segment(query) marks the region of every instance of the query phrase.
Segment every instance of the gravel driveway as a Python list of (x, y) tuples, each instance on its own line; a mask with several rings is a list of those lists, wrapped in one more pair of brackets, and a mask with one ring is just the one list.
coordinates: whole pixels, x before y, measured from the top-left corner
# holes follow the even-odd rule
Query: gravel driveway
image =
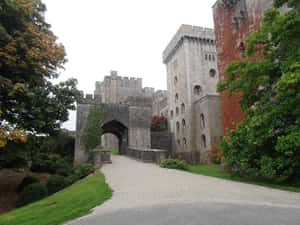
[[(278, 221), (276, 215), (281, 218), (287, 216), (300, 224), (300, 193), (289, 192), (248, 184), (236, 182), (194, 174), (181, 171), (161, 168), (154, 164), (150, 164), (139, 162), (123, 156), (112, 156), (112, 163), (104, 165), (101, 170), (104, 174), (108, 183), (114, 191), (112, 198), (103, 204), (95, 208), (91, 214), (68, 223), (70, 225), (80, 225), (87, 224), (92, 225), (101, 224), (126, 224), (134, 225), (134, 217), (138, 218), (142, 214), (149, 211), (148, 217), (155, 218), (155, 212), (162, 212), (167, 211), (173, 208), (173, 212), (179, 212), (193, 213), (188, 208), (201, 208), (203, 212), (207, 211), (213, 214), (212, 210), (227, 208), (231, 214), (240, 209), (240, 213), (247, 212), (243, 217), (247, 218), (252, 211), (254, 216), (256, 211), (263, 214), (261, 210), (266, 210), (266, 217), (271, 219)], [(119, 218), (118, 222), (106, 222), (113, 218), (117, 219), (117, 215), (122, 215), (121, 211), (125, 215), (133, 215), (129, 218), (128, 222), (124, 221), (124, 216)], [(139, 224), (156, 224), (153, 218), (153, 222), (143, 223), (139, 222)], [(219, 224), (226, 224), (221, 218)], [(158, 224), (172, 224), (168, 223), (157, 222)], [(284, 214), (275, 213), (276, 210)], [(212, 224), (218, 224), (215, 220)], [(248, 224), (260, 224), (254, 222)], [(227, 223), (236, 224), (231, 221)], [(263, 224), (268, 224), (265, 220)], [(137, 211), (142, 210), (140, 214)], [(145, 215), (146, 216), (141, 218), (149, 218)], [(197, 223), (188, 223), (191, 224), (199, 224)]]

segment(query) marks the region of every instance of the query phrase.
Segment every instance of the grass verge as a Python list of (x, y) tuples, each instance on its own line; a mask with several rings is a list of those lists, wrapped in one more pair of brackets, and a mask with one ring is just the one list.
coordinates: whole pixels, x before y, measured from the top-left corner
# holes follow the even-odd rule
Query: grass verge
[(63, 190), (53, 195), (41, 200), (18, 209), (12, 211), (2, 215), (0, 215), (0, 225), (57, 225), (89, 213), (91, 209), (109, 199), (112, 195), (112, 191), (106, 182), (103, 174), (97, 171), (95, 174), (86, 178)]
[(120, 154), (119, 153), (118, 149), (112, 149), (111, 152), (111, 154), (116, 155)]
[(296, 192), (300, 192), (300, 183), (288, 184), (277, 183), (263, 179), (255, 178), (231, 176), (230, 173), (226, 172), (221, 172), (220, 169), (220, 165), (205, 165), (201, 164), (199, 165), (189, 165), (188, 170), (190, 172), (198, 174), (225, 179), (230, 180), (236, 181), (253, 184), (264, 186), (265, 186), (278, 189), (291, 191)]

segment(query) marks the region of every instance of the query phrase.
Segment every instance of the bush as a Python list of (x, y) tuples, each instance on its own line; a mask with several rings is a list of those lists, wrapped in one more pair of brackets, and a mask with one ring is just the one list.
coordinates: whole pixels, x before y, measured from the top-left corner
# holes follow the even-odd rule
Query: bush
[(60, 175), (67, 176), (70, 174), (71, 169), (69, 163), (59, 155), (55, 155), (50, 158), (47, 154), (43, 153), (38, 154), (32, 162), (31, 171), (36, 172), (45, 172), (53, 174), (57, 174), (56, 173)]
[(47, 184), (48, 191), (49, 195), (53, 194), (61, 190), (70, 185), (71, 185), (71, 180), (68, 178), (63, 176), (57, 175), (52, 175), (49, 180)]
[(213, 146), (212, 145), (211, 151), (210, 149), (209, 155), (211, 162), (215, 163), (216, 164), (220, 164), (222, 159), (224, 158), (223, 156), (223, 152), (219, 147)]
[(36, 183), (29, 184), (28, 186), (24, 188), (24, 189), (20, 194), (17, 202), (17, 206), (20, 207), (25, 205), (39, 200), (42, 199), (48, 195), (48, 192), (46, 186), (40, 183), (36, 182)]
[(39, 183), (39, 180), (36, 178), (32, 176), (28, 176), (24, 177), (20, 184), (18, 186), (18, 191), (19, 193), (23, 191), (24, 189), (24, 188), (33, 183)]
[(49, 168), (49, 172), (53, 174), (57, 174), (56, 173), (60, 175), (67, 176), (71, 171), (71, 169), (69, 163), (64, 159), (60, 156), (58, 155), (54, 155), (52, 158), (51, 156)]
[(36, 155), (33, 160), (32, 163), (30, 170), (33, 172), (49, 172), (50, 162), (51, 164), (49, 156), (45, 153), (40, 153)]
[(188, 170), (188, 164), (183, 160), (181, 160), (169, 158), (165, 160), (160, 164), (161, 167), (166, 168), (175, 169), (184, 170)]
[(92, 164), (87, 163), (83, 163), (78, 165), (74, 167), (73, 166), (72, 173), (72, 174), (78, 177), (78, 179), (84, 178), (85, 177), (94, 172), (94, 168)]

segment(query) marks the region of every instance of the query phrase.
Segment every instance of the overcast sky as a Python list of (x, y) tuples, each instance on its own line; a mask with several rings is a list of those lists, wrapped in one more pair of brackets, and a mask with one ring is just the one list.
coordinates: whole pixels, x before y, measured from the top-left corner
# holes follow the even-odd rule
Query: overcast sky
[[(66, 48), (68, 62), (65, 66), (66, 70), (61, 72), (60, 80), (66, 80), (67, 78), (74, 77), (78, 80), (78, 89), (82, 90), (86, 93), (93, 93), (95, 84), (95, 81), (102, 81), (105, 75), (109, 75), (110, 70), (117, 70), (120, 76), (139, 77), (143, 78), (143, 87), (153, 87), (156, 89), (166, 89), (166, 70), (162, 60), (162, 53), (171, 39), (179, 28), (181, 24), (186, 24), (213, 28), (212, 6), (217, 0), (151, 0), (151, 1), (139, 0), (43, 0), (47, 7), (46, 17), (46, 21), (51, 24), (52, 30), (59, 40)], [(74, 113), (72, 113), (69, 122), (65, 123), (64, 127), (73, 130), (75, 129)]]

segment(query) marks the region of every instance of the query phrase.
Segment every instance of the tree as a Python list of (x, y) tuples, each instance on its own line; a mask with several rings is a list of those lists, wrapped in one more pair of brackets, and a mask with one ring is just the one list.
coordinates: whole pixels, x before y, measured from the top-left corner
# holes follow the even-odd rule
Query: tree
[(82, 138), (85, 149), (85, 151), (90, 151), (94, 149), (98, 146), (101, 145), (101, 140), (102, 130), (101, 126), (106, 116), (106, 113), (102, 104), (98, 104), (100, 105), (94, 105), (90, 110), (85, 127), (82, 134)]
[(0, 116), (1, 121), (9, 122), (9, 126), (15, 129), (21, 129), (35, 133), (51, 134), (59, 130), (61, 123), (68, 119), (68, 110), (75, 110), (75, 101), (80, 99), (80, 94), (76, 87), (77, 82), (76, 79), (70, 79), (56, 85), (52, 84), (50, 80), (59, 77), (59, 69), (63, 69), (63, 64), (67, 61), (65, 51), (63, 45), (57, 43), (57, 39), (50, 29), (50, 25), (45, 22), (43, 14), (46, 10), (46, 6), (39, 0), (0, 0), (0, 103), (2, 112)]
[(278, 9), (273, 8), (266, 11), (260, 28), (248, 37), (244, 60), (237, 62), (230, 62), (225, 71), (227, 75), (226, 79), (218, 84), (218, 91), (228, 90), (231, 95), (238, 92), (242, 93), (240, 104), (242, 109), (245, 113), (245, 118), (237, 126), (235, 130), (229, 131), (229, 135), (223, 139), (221, 146), (228, 164), (234, 167), (234, 172), (247, 175), (260, 176), (280, 181), (300, 178), (300, 73), (300, 27), (299, 0), (275, 0), (274, 7), (279, 7), (286, 3), (292, 8), (283, 15)]

